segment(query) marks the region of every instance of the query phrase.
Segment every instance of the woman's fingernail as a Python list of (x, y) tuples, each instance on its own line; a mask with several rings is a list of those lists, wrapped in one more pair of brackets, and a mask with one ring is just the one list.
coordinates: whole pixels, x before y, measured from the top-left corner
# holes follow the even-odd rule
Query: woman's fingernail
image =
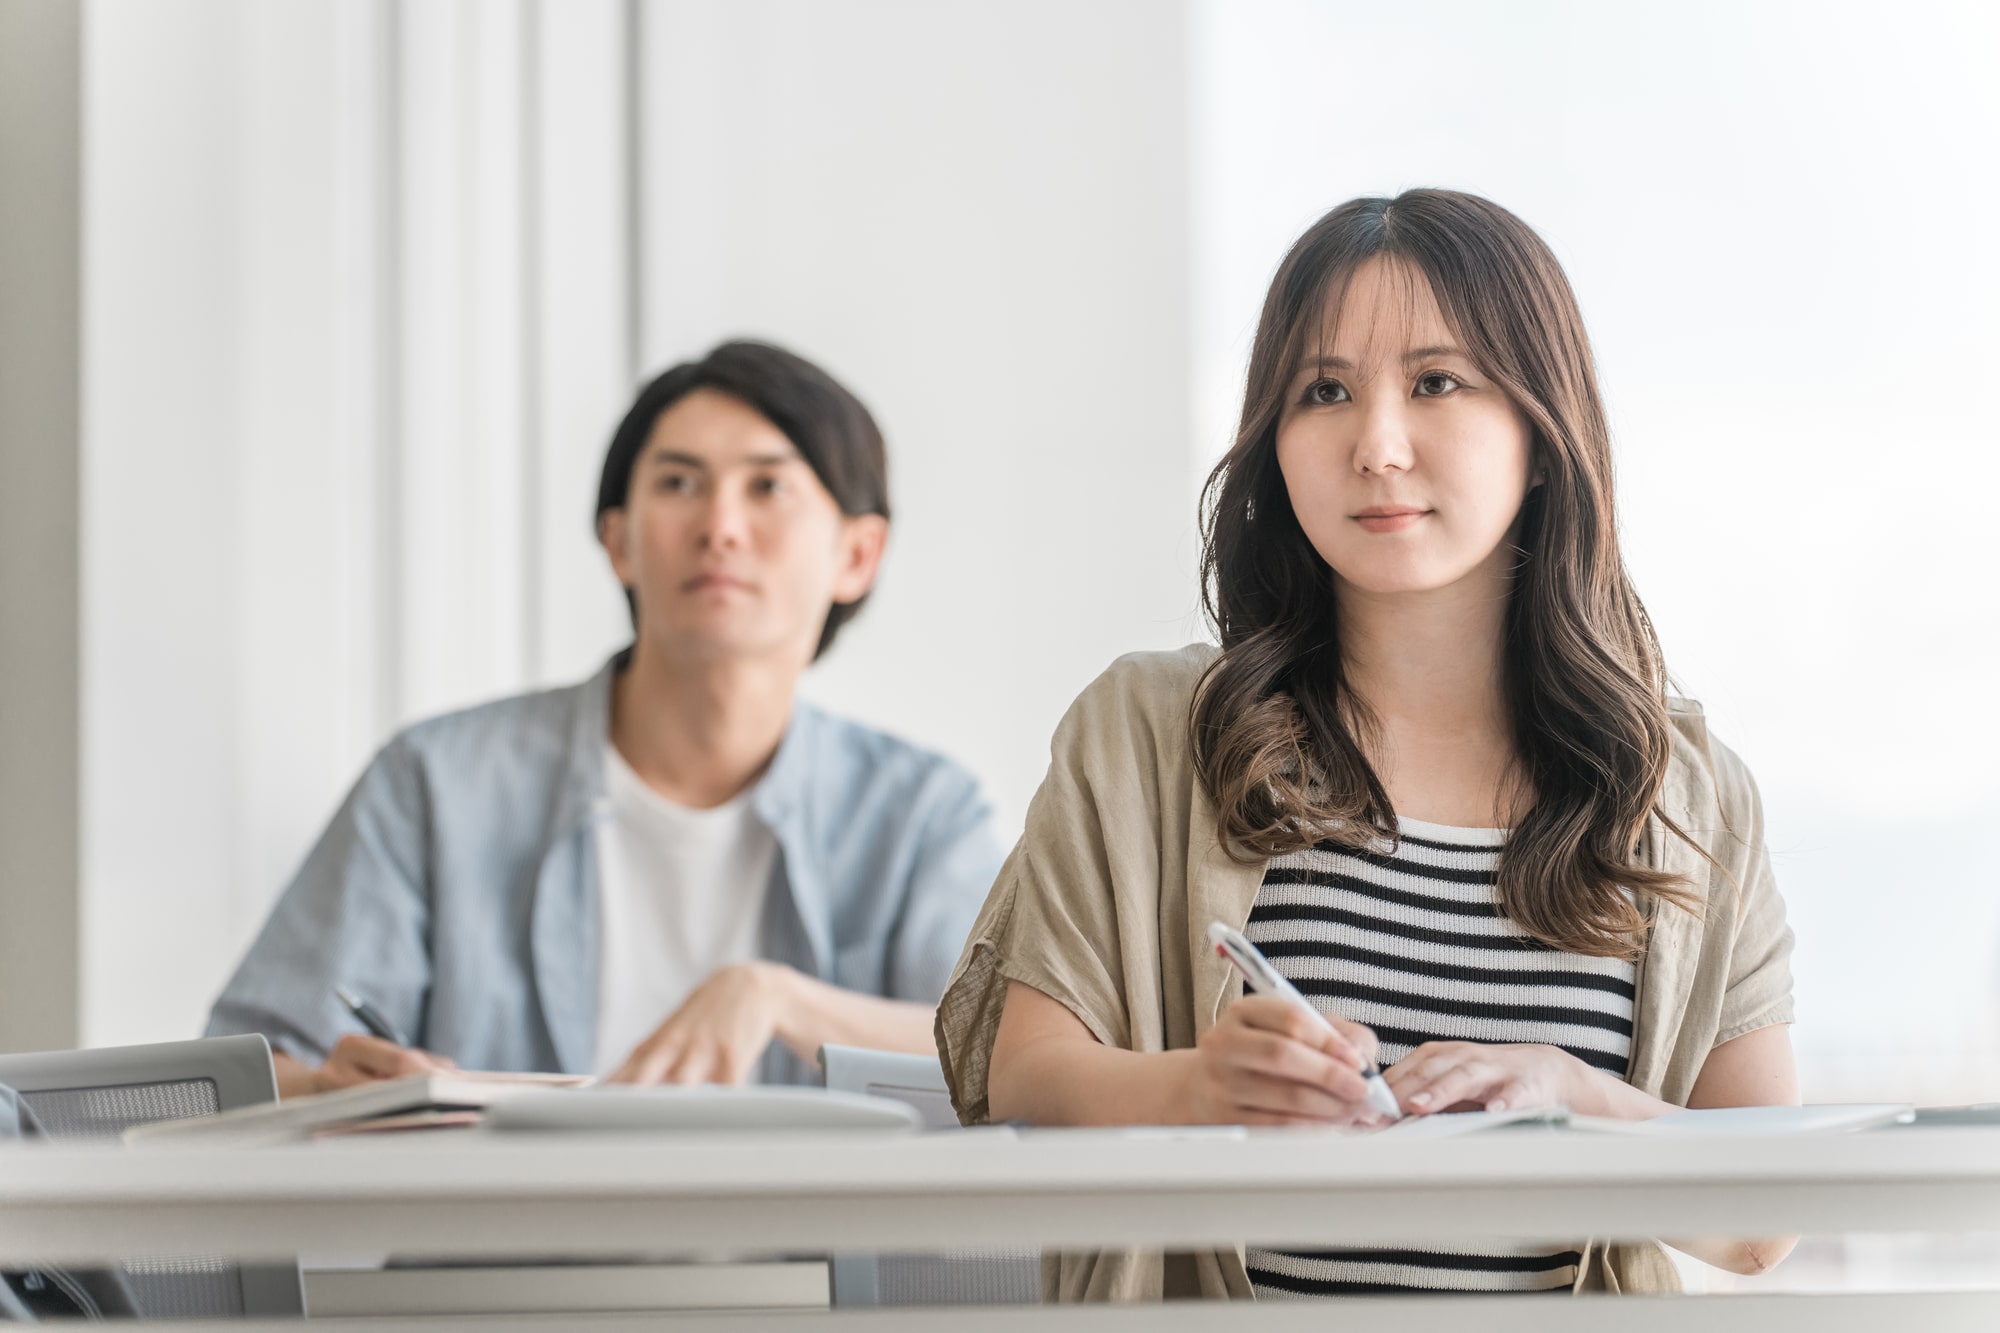
[(1408, 1104), (1412, 1106), (1421, 1107), (1429, 1105), (1432, 1099), (1431, 1093), (1419, 1093), (1406, 1099)]
[(1487, 1104), (1488, 1111), (1504, 1111), (1507, 1107), (1507, 1102), (1503, 1099), (1495, 1099)]

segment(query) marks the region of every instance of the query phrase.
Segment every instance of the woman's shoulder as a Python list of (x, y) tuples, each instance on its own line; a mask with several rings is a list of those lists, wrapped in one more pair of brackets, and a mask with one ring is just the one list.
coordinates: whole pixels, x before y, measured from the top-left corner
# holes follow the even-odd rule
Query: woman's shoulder
[(1092, 776), (1093, 785), (1105, 784), (1122, 789), (1147, 771), (1151, 785), (1179, 788), (1192, 781), (1191, 706), (1202, 678), (1220, 651), (1211, 644), (1192, 644), (1176, 650), (1135, 652), (1117, 658), (1084, 688), (1067, 710), (1050, 743), (1054, 766)]
[(1196, 689), (1220, 651), (1212, 644), (1194, 643), (1175, 650), (1133, 652), (1117, 658), (1086, 687), (1073, 704), (1065, 721), (1066, 728), (1128, 730), (1137, 724), (1154, 730), (1163, 725), (1184, 732)]
[(1115, 659), (1093, 684), (1093, 688), (1102, 687), (1148, 701), (1189, 702), (1200, 679), (1220, 654), (1220, 649), (1212, 643), (1195, 642), (1176, 649), (1132, 652)]
[(1667, 779), (1662, 796), (1668, 812), (1697, 836), (1713, 831), (1737, 834), (1761, 823), (1761, 801), (1754, 779), (1742, 758), (1713, 734), (1701, 703), (1672, 695), (1667, 701), (1672, 733)]

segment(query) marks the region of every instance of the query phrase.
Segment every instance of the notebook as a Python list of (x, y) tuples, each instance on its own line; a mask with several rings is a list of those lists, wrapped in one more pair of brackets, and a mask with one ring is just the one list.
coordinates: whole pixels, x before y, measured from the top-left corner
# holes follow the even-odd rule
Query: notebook
[(1911, 1104), (1824, 1104), (1818, 1105), (1718, 1108), (1683, 1110), (1649, 1120), (1623, 1121), (1572, 1115), (1567, 1122), (1571, 1129), (1640, 1137), (1675, 1138), (1731, 1137), (1849, 1132), (1911, 1121), (1916, 1111)]
[(122, 1136), (129, 1145), (180, 1142), (278, 1142), (308, 1138), (335, 1126), (350, 1126), (385, 1118), (403, 1118), (431, 1112), (477, 1111), (523, 1093), (582, 1087), (594, 1081), (587, 1076), (561, 1074), (451, 1071), (423, 1074), (362, 1084), (332, 1092), (242, 1107), (217, 1114), (134, 1126)]
[(1783, 1135), (1852, 1131), (1908, 1122), (1917, 1114), (1910, 1104), (1827, 1104), (1823, 1105), (1751, 1107), (1682, 1110), (1648, 1120), (1629, 1121), (1573, 1114), (1564, 1108), (1515, 1109), (1499, 1112), (1461, 1112), (1408, 1117), (1375, 1133), (1374, 1137), (1413, 1141), (1447, 1138), (1506, 1127), (1543, 1128), (1569, 1132), (1656, 1138), (1693, 1138)]
[(486, 1128), (498, 1132), (623, 1133), (687, 1132), (696, 1133), (762, 1133), (778, 1131), (864, 1131), (912, 1135), (924, 1126), (918, 1109), (885, 1097), (808, 1087), (770, 1086), (609, 1086), (578, 1094), (544, 1092), (512, 1098), (492, 1109), (485, 1119)]

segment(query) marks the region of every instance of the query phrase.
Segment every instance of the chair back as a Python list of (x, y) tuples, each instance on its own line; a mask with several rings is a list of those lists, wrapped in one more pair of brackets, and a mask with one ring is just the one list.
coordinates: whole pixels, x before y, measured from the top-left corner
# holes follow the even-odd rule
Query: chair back
[[(993, 1305), (1033, 1304), (1041, 1302), (1041, 1251), (1027, 1247), (964, 1247), (928, 1253), (881, 1255), (837, 1254), (832, 1261), (832, 1297), (835, 1307)], [(923, 1116), (927, 1132), (960, 1129), (938, 1058), (827, 1044), (821, 1048), (820, 1061), (827, 1088), (884, 1097), (910, 1104)]]
[[(0, 1056), (0, 1084), (12, 1088), (48, 1137), (61, 1140), (113, 1139), (134, 1125), (215, 1113), (278, 1099), (269, 1043), (260, 1035), (252, 1034), (150, 1045)], [(302, 1288), (297, 1265), (239, 1265), (222, 1258), (129, 1259), (120, 1266), (139, 1312), (145, 1318), (200, 1318), (304, 1314)]]

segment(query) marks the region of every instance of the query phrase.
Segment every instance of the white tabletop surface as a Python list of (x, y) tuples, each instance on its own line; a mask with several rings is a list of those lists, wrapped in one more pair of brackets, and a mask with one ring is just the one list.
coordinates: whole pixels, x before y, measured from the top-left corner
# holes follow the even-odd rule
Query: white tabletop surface
[(261, 1148), (29, 1145), (0, 1150), (0, 1261), (106, 1258), (123, 1254), (222, 1253), (246, 1257), (359, 1247), (467, 1255), (876, 1250), (995, 1244), (1069, 1246), (1418, 1242), (1469, 1236), (1565, 1240), (1584, 1236), (2000, 1229), (2000, 1129), (1962, 1128), (1691, 1141), (1631, 1139), (1529, 1131), (1408, 1145), (1316, 1131), (966, 1131), (897, 1140), (861, 1136), (649, 1137), (502, 1135), (449, 1132)]
[[(1218, 1333), (1342, 1333), (1348, 1329), (1389, 1333), (1886, 1333), (1991, 1333), (2000, 1323), (2000, 1299), (1985, 1293), (1759, 1297), (1584, 1298), (1454, 1297), (1342, 1299), (1334, 1309), (1323, 1303), (1255, 1303), (1219, 1312), (1212, 1303), (1191, 1301), (1162, 1304), (929, 1309), (859, 1309), (822, 1312), (639, 1314), (601, 1316), (315, 1319), (304, 1327), (318, 1333), (551, 1333), (802, 1333), (809, 1326), (813, 1333)], [(168, 1333), (297, 1333), (298, 1322), (192, 1323), (183, 1321), (125, 1325)]]

